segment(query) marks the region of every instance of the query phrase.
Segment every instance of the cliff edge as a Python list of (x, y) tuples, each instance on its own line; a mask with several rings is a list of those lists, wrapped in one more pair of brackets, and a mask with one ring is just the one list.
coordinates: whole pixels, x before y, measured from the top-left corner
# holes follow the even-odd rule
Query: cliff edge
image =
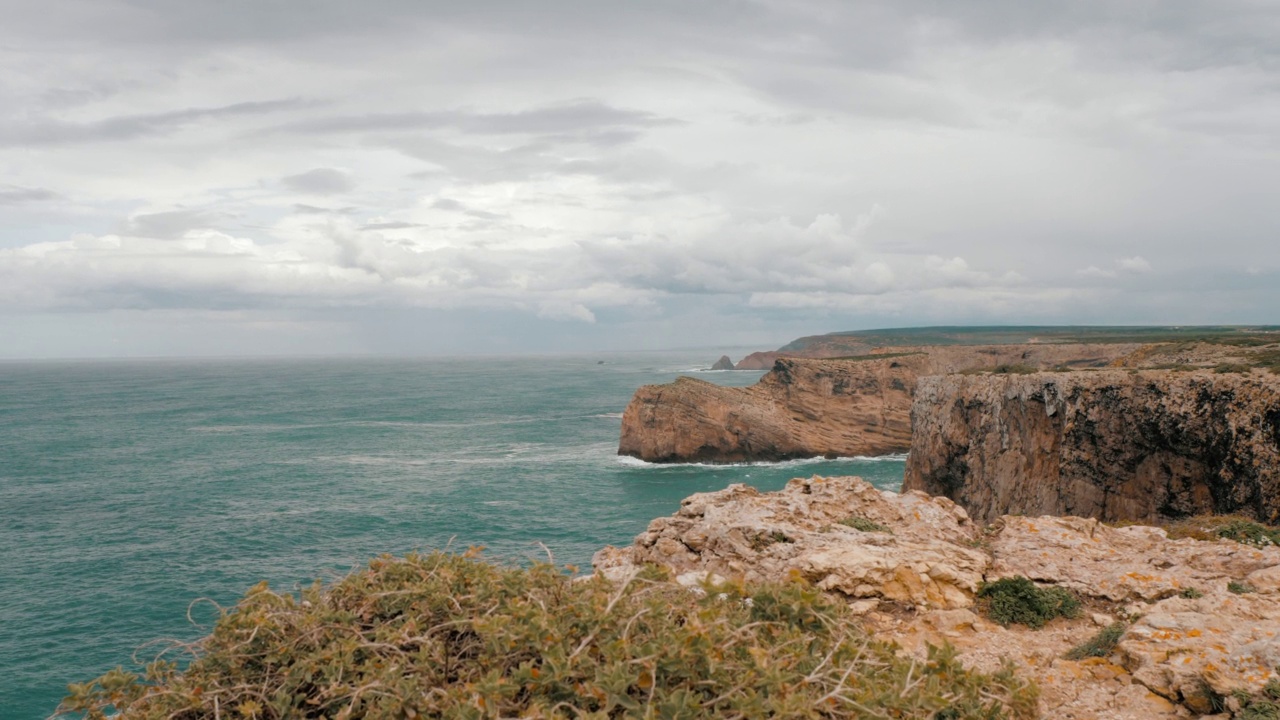
[(1118, 361), (1143, 346), (1137, 344), (1090, 344), (915, 347), (893, 352), (824, 359), (780, 358), (755, 386), (734, 389), (683, 376), (670, 384), (640, 387), (624, 412), (618, 453), (651, 462), (706, 462), (775, 461), (799, 458), (869, 456), (905, 452), (910, 448), (910, 411), (917, 378), (926, 375), (1005, 366), (1038, 368), (1057, 367), (1101, 367)]
[(903, 490), (917, 490), (954, 499), (979, 521), (990, 521), (1002, 515), (1076, 515), (1109, 520), (1152, 520), (1202, 514), (1241, 513), (1269, 523), (1280, 519), (1280, 376), (1260, 371), (1234, 373), (1108, 370), (1094, 372), (934, 376), (919, 380), (912, 412), (912, 441)]
[(855, 361), (781, 359), (756, 385), (746, 388), (725, 387), (685, 376), (669, 384), (640, 387), (624, 412), (618, 453), (653, 462), (732, 462), (758, 460), (772, 461), (815, 456), (876, 455), (907, 451), (910, 441), (909, 410), (911, 389), (924, 360), (918, 356)]

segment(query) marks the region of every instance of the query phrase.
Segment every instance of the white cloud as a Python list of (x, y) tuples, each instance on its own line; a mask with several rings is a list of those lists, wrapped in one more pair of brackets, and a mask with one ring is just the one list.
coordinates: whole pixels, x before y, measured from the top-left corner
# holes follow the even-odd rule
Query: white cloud
[(1123, 275), (1141, 275), (1149, 273), (1153, 270), (1152, 265), (1144, 258), (1140, 256), (1126, 257), (1115, 260), (1113, 269), (1104, 269), (1095, 265), (1091, 265), (1081, 270), (1076, 271), (1077, 275), (1088, 278), (1105, 279), (1115, 279)]
[(1113, 270), (1104, 270), (1096, 266), (1092, 265), (1077, 271), (1077, 274), (1084, 277), (1108, 279), (1115, 278), (1118, 274)]
[(1116, 261), (1118, 268), (1131, 273), (1140, 274), (1151, 272), (1152, 266), (1147, 260), (1140, 256), (1136, 256), (1128, 258), (1123, 258)]

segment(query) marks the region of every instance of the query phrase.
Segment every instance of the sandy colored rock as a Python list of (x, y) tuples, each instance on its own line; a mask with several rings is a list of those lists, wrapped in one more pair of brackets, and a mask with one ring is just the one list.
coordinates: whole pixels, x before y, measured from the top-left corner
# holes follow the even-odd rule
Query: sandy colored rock
[(1018, 575), (1069, 588), (1079, 593), (1118, 602), (1153, 601), (1176, 595), (1189, 588), (1200, 588), (1228, 578), (1243, 579), (1258, 571), (1280, 568), (1280, 547), (1257, 548), (1226, 540), (1208, 542), (1189, 539), (1169, 540), (1164, 530), (1146, 526), (1110, 527), (1096, 520), (1074, 517), (1042, 517), (1034, 518), (1007, 516), (998, 520), (989, 545), (993, 556), (989, 579)]
[[(779, 492), (767, 494), (743, 485), (688, 497), (674, 516), (654, 520), (629, 548), (604, 548), (593, 561), (600, 573), (623, 577), (643, 562), (667, 566), (691, 586), (711, 572), (725, 578), (780, 581), (798, 575), (850, 602), (857, 618), (878, 637), (900, 643), (903, 651), (924, 658), (929, 644), (951, 643), (966, 666), (993, 672), (1009, 661), (1041, 687), (1041, 710), (1046, 717), (1139, 719), (1196, 717), (1210, 712), (1217, 702), (1237, 691), (1256, 696), (1280, 663), (1280, 547), (1252, 547), (1228, 541), (1170, 540), (1162, 529), (1138, 526), (1112, 528), (1095, 520), (1072, 517), (1004, 517), (980, 531), (961, 508), (944, 498), (880, 491), (858, 478), (795, 479)], [(1075, 591), (1095, 609), (1076, 618), (1054, 620), (1041, 630), (994, 625), (976, 611), (974, 595), (981, 583), (1016, 574)], [(1111, 617), (1131, 622), (1110, 657), (1065, 660), (1066, 651), (1092, 638)], [(839, 522), (854, 517), (887, 527), (887, 531), (858, 531)], [(1256, 590), (1239, 595), (1227, 589), (1231, 582), (1247, 583)], [(1189, 588), (1201, 597), (1184, 597)]]
[(920, 380), (912, 413), (913, 439), (903, 487), (951, 497), (986, 523), (1004, 514), (1049, 514), (1145, 521), (1196, 514), (1244, 513), (1265, 521), (1280, 520), (1280, 376), (1260, 370), (1249, 373), (1180, 372), (1147, 370), (931, 377)]
[(884, 358), (867, 355), (844, 359), (778, 359), (756, 385), (745, 388), (725, 387), (683, 376), (671, 384), (644, 386), (636, 392), (624, 413), (618, 453), (653, 462), (733, 462), (803, 458), (867, 456), (906, 452), (911, 444), (911, 406), (917, 379), (926, 375), (1011, 364), (1047, 367), (1063, 365), (1098, 366), (1119, 360), (1139, 346), (1127, 344), (1030, 345), (899, 347), (876, 352)]
[[(764, 494), (744, 485), (734, 485), (723, 491), (692, 495), (673, 517), (655, 519), (629, 549), (631, 562), (661, 564), (681, 575), (698, 570), (750, 581), (782, 581), (797, 573), (820, 587), (850, 598), (880, 598), (914, 606), (951, 608), (969, 606), (990, 558), (969, 546), (976, 530), (963, 510), (948, 500), (916, 494), (899, 495), (881, 491), (856, 478), (815, 478), (793, 480), (779, 493)], [(840, 523), (854, 516), (886, 527), (889, 531), (861, 531)], [(606, 549), (596, 560), (603, 569), (618, 566), (618, 549)]]

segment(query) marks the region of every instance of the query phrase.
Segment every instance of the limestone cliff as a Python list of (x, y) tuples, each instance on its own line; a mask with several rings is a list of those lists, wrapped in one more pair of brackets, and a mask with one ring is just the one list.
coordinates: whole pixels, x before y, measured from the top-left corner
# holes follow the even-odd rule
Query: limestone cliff
[(624, 413), (618, 453), (653, 462), (707, 462), (768, 461), (807, 457), (879, 455), (906, 451), (910, 445), (910, 409), (917, 378), (925, 375), (999, 366), (1056, 367), (1099, 367), (1117, 361), (1142, 346), (1119, 344), (1095, 344), (960, 346), (905, 348), (898, 352), (825, 359), (781, 358), (755, 387), (726, 388), (692, 378), (681, 378), (671, 384), (640, 387)]
[[(592, 561), (598, 573), (617, 579), (632, 578), (642, 563), (668, 567), (681, 583), (697, 588), (700, 582), (730, 579), (781, 581), (803, 579), (849, 602), (871, 632), (923, 658), (930, 644), (952, 643), (966, 666), (994, 672), (1007, 660), (1039, 685), (1042, 716), (1136, 720), (1200, 716), (1222, 707), (1240, 711), (1239, 694), (1256, 696), (1268, 682), (1280, 680), (1280, 547), (1251, 547), (1230, 541), (1171, 540), (1160, 528), (1136, 526), (1112, 528), (1093, 520), (1071, 517), (1005, 517), (982, 529), (954, 502), (920, 493), (880, 491), (857, 478), (793, 479), (782, 492), (764, 493), (743, 485), (688, 497), (674, 516), (657, 519), (627, 548), (604, 548)], [(975, 592), (982, 583), (1014, 575), (1068, 589), (1086, 599), (1093, 613), (1073, 620), (1059, 619), (1041, 630), (996, 625), (975, 612)], [(1063, 654), (1117, 620), (1118, 645), (1105, 656), (1069, 661)]]
[(924, 378), (918, 384), (911, 414), (913, 435), (904, 488), (945, 496), (963, 505), (976, 520), (989, 521), (1003, 514), (1087, 516), (1108, 520), (1150, 520), (1206, 513), (1242, 513), (1270, 523), (1280, 518), (1280, 376), (1260, 371), (1234, 373), (1107, 370), (1069, 373), (953, 375)]
[(732, 462), (750, 460), (781, 460), (802, 457), (872, 455), (905, 451), (909, 445), (909, 419), (910, 393), (923, 359), (906, 357), (890, 359), (850, 362), (823, 360), (781, 359), (754, 387), (730, 388), (687, 377), (678, 378), (673, 384), (640, 387), (623, 414), (619, 453), (654, 462)]

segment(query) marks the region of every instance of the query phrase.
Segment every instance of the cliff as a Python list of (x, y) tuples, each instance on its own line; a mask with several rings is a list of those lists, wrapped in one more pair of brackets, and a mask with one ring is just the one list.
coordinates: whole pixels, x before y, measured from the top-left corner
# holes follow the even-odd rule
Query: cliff
[(653, 462), (731, 462), (751, 460), (781, 460), (801, 457), (870, 455), (904, 452), (909, 445), (909, 419), (910, 393), (923, 359), (906, 357), (858, 362), (782, 359), (754, 387), (730, 388), (683, 376), (671, 384), (640, 387), (624, 412), (618, 453)]
[[(702, 583), (727, 580), (784, 581), (801, 578), (845, 601), (877, 639), (897, 642), (904, 652), (924, 660), (931, 645), (952, 644), (964, 666), (990, 673), (1009, 661), (1040, 686), (1039, 713), (1045, 717), (1133, 719), (1193, 717), (1228, 709), (1246, 718), (1250, 701), (1264, 708), (1263, 689), (1280, 678), (1280, 547), (1244, 545), (1230, 540), (1170, 539), (1162, 528), (1135, 526), (1117, 528), (1077, 517), (1004, 517), (983, 529), (952, 501), (915, 492), (881, 492), (858, 478), (793, 479), (781, 493), (763, 493), (743, 485), (688, 497), (674, 516), (657, 519), (627, 548), (605, 548), (592, 560), (598, 573), (616, 579), (632, 578), (645, 563), (666, 567), (696, 593)], [(1019, 576), (1075, 593), (1091, 610), (1074, 619), (1055, 619), (1042, 629), (998, 625), (987, 618), (976, 595), (983, 583)], [(1092, 658), (1067, 659), (1067, 651), (1092, 639), (1105, 626), (1115, 642)]]
[(1233, 345), (1274, 343), (1280, 335), (1280, 326), (1015, 326), (968, 327), (942, 326), (938, 327), (898, 328), (838, 332), (798, 338), (775, 350), (752, 353), (737, 364), (738, 369), (769, 369), (776, 359), (784, 357), (826, 358), (870, 353), (874, 350), (888, 351), (930, 346), (1026, 345), (1031, 344), (1168, 344), (1181, 345), (1199, 343), (1214, 345)]
[(910, 447), (910, 409), (917, 378), (926, 375), (1000, 366), (1033, 367), (1096, 367), (1115, 362), (1142, 346), (1116, 343), (1100, 344), (961, 346), (905, 348), (898, 352), (825, 359), (784, 358), (774, 361), (773, 369), (750, 388), (728, 388), (683, 376), (671, 384), (644, 386), (636, 392), (623, 415), (619, 453), (652, 462), (714, 462), (771, 461), (805, 457), (877, 455), (904, 452)]
[(956, 375), (923, 378), (918, 384), (911, 416), (912, 438), (904, 488), (952, 498), (978, 520), (989, 521), (1003, 514), (1088, 516), (1108, 520), (1148, 520), (1208, 513), (1241, 513), (1267, 522), (1280, 518), (1280, 376), (1260, 371), (1232, 373), (1110, 370), (1089, 372), (1012, 375)]

